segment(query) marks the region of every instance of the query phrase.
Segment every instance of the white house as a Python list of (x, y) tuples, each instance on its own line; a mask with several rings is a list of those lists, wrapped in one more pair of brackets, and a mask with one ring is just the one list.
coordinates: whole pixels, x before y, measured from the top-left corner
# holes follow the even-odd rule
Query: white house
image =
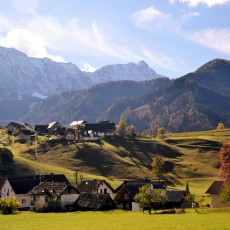
[(79, 194), (79, 193), (76, 188), (73, 187), (69, 184), (65, 182), (60, 183), (52, 182), (40, 182), (39, 185), (35, 186), (28, 194), (31, 198), (31, 202), (30, 209), (32, 211), (61, 211), (61, 210), (65, 211), (66, 209), (66, 205), (71, 205), (78, 198)]
[(222, 203), (220, 199), (220, 195), (221, 191), (224, 187), (224, 181), (214, 181), (211, 185), (206, 192), (206, 194), (209, 194), (211, 198), (211, 207), (215, 208), (224, 207), (230, 207), (230, 202), (228, 202)]
[(111, 186), (109, 183), (104, 180), (100, 180), (94, 179), (92, 180), (83, 180), (79, 186), (77, 188), (79, 192), (95, 193), (108, 194), (109, 194), (112, 199), (114, 199), (116, 192)]
[(29, 191), (36, 186), (42, 181), (50, 181), (61, 182), (65, 182), (70, 184), (64, 174), (60, 174), (56, 175), (54, 174), (50, 174), (48, 175), (35, 175), (16, 177), (11, 177), (5, 178), (1, 181), (0, 182), (0, 197), (2, 198), (6, 198), (15, 197), (21, 204), (21, 208), (24, 209), (30, 209), (31, 197), (27, 195)]

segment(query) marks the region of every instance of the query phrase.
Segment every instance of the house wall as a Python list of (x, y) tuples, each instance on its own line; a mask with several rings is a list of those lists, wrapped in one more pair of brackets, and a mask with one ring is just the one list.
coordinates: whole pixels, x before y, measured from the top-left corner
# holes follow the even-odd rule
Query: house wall
[(133, 202), (132, 203), (132, 211), (138, 211), (142, 210), (142, 207), (141, 209), (139, 203)]
[(22, 133), (20, 133), (15, 137), (19, 140), (30, 140), (31, 138), (31, 136), (30, 135), (26, 135)]
[(115, 195), (111, 189), (104, 183), (102, 185), (101, 183), (99, 187), (98, 188), (98, 193), (104, 193), (105, 190), (103, 189), (107, 189), (107, 193), (109, 194), (112, 199), (114, 199)]
[(20, 128), (18, 127), (16, 127), (12, 125), (8, 125), (8, 131), (12, 132), (13, 135), (17, 134), (20, 130)]
[(73, 133), (69, 133), (66, 135), (66, 139), (69, 140), (74, 140), (74, 138), (75, 138)]
[[(36, 200), (34, 203), (32, 200), (32, 205), (30, 206), (30, 210), (33, 211), (39, 210), (45, 207), (47, 207), (47, 203), (45, 201), (45, 196), (43, 195), (39, 195), (41, 196), (36, 196)], [(31, 195), (31, 200), (33, 199)]]
[(18, 202), (19, 201), (21, 204), (21, 208), (26, 209), (24, 208), (29, 208), (31, 203), (31, 197), (26, 194), (16, 194), (16, 196), (15, 196)]
[(220, 199), (220, 195), (218, 194), (210, 194), (211, 200), (211, 207), (215, 208), (222, 207), (230, 207), (230, 202), (222, 203), (221, 203)]
[(61, 208), (62, 210), (66, 210), (65, 205), (69, 205), (73, 204), (74, 200), (75, 202), (78, 197), (80, 195), (76, 193), (74, 194), (65, 194), (61, 195), (60, 201), (61, 203)]
[(9, 198), (16, 195), (15, 194), (15, 193), (8, 180), (7, 179), (2, 187), (1, 192), (1, 198)]

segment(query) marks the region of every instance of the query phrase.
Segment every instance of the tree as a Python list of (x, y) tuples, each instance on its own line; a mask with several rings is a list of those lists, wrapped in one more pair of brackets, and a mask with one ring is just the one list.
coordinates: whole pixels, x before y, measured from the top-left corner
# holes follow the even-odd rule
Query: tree
[(151, 192), (151, 188), (149, 184), (145, 185), (139, 188), (139, 193), (135, 195), (134, 199), (138, 202), (140, 206), (143, 210), (144, 213), (144, 210), (149, 210), (149, 213), (151, 213), (151, 201), (152, 197)]
[(13, 156), (12, 152), (8, 149), (4, 147), (5, 148), (0, 148), (0, 166), (1, 164), (3, 165), (7, 165), (13, 162)]
[(145, 209), (149, 211), (149, 215), (151, 213), (151, 209), (153, 209), (156, 211), (157, 208), (161, 208), (166, 202), (167, 204), (168, 199), (166, 194), (163, 190), (159, 189), (151, 189), (150, 185), (147, 184), (139, 188), (139, 193), (133, 198), (138, 202), (139, 202), (140, 207), (143, 208), (143, 213)]
[(156, 156), (151, 165), (152, 167), (153, 174), (157, 176), (158, 180), (160, 181), (161, 178), (164, 173), (164, 162), (162, 158), (160, 157), (162, 156)]
[(131, 126), (127, 126), (126, 130), (127, 134), (131, 135), (132, 137), (135, 133), (136, 129), (134, 125), (129, 125)]
[(220, 194), (220, 198), (222, 203), (229, 202), (230, 202), (230, 183), (229, 183), (225, 185)]
[(122, 136), (126, 134), (127, 130), (127, 126), (125, 120), (120, 120), (118, 125), (118, 129), (117, 130), (118, 134), (122, 135)]
[(160, 127), (159, 129), (158, 127), (158, 134), (164, 135), (166, 133), (166, 129), (164, 127)]
[(227, 141), (221, 148), (219, 152), (220, 168), (219, 172), (219, 176), (225, 180), (226, 181), (228, 181), (230, 178), (230, 141)]
[(218, 123), (217, 128), (218, 129), (225, 129), (225, 127), (223, 123)]
[(158, 208), (161, 208), (167, 203), (168, 199), (168, 198), (164, 190), (160, 189), (154, 189), (156, 190), (152, 190), (152, 193), (151, 206), (155, 211), (155, 213)]
[(21, 207), (21, 203), (17, 201), (15, 197), (12, 197), (8, 199), (0, 199), (0, 211), (4, 214), (10, 214), (14, 213), (17, 209)]
[(185, 190), (189, 192), (189, 185), (188, 180), (186, 184), (186, 189)]

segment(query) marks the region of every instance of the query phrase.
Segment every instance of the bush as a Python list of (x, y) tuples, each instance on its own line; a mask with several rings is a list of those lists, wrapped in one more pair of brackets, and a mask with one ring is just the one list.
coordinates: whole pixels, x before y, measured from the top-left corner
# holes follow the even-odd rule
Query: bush
[(12, 152), (8, 149), (4, 147), (5, 148), (0, 148), (0, 164), (5, 165), (7, 165), (13, 162), (13, 156)]
[(21, 203), (17, 201), (15, 197), (12, 197), (8, 199), (1, 199), (0, 202), (0, 210), (4, 215), (9, 214), (10, 214), (14, 213), (17, 209), (21, 207)]

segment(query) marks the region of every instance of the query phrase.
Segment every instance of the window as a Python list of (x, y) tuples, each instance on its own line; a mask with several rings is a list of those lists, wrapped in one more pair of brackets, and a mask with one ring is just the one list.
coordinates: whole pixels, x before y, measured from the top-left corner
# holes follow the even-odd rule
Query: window
[(22, 204), (26, 204), (26, 199), (22, 199), (22, 203), (21, 201)]
[(100, 193), (103, 193), (103, 189), (100, 189)]
[(7, 196), (9, 196), (9, 189), (7, 189)]
[(107, 194), (107, 188), (104, 188), (104, 194)]
[(36, 196), (33, 196), (33, 202), (36, 202)]

